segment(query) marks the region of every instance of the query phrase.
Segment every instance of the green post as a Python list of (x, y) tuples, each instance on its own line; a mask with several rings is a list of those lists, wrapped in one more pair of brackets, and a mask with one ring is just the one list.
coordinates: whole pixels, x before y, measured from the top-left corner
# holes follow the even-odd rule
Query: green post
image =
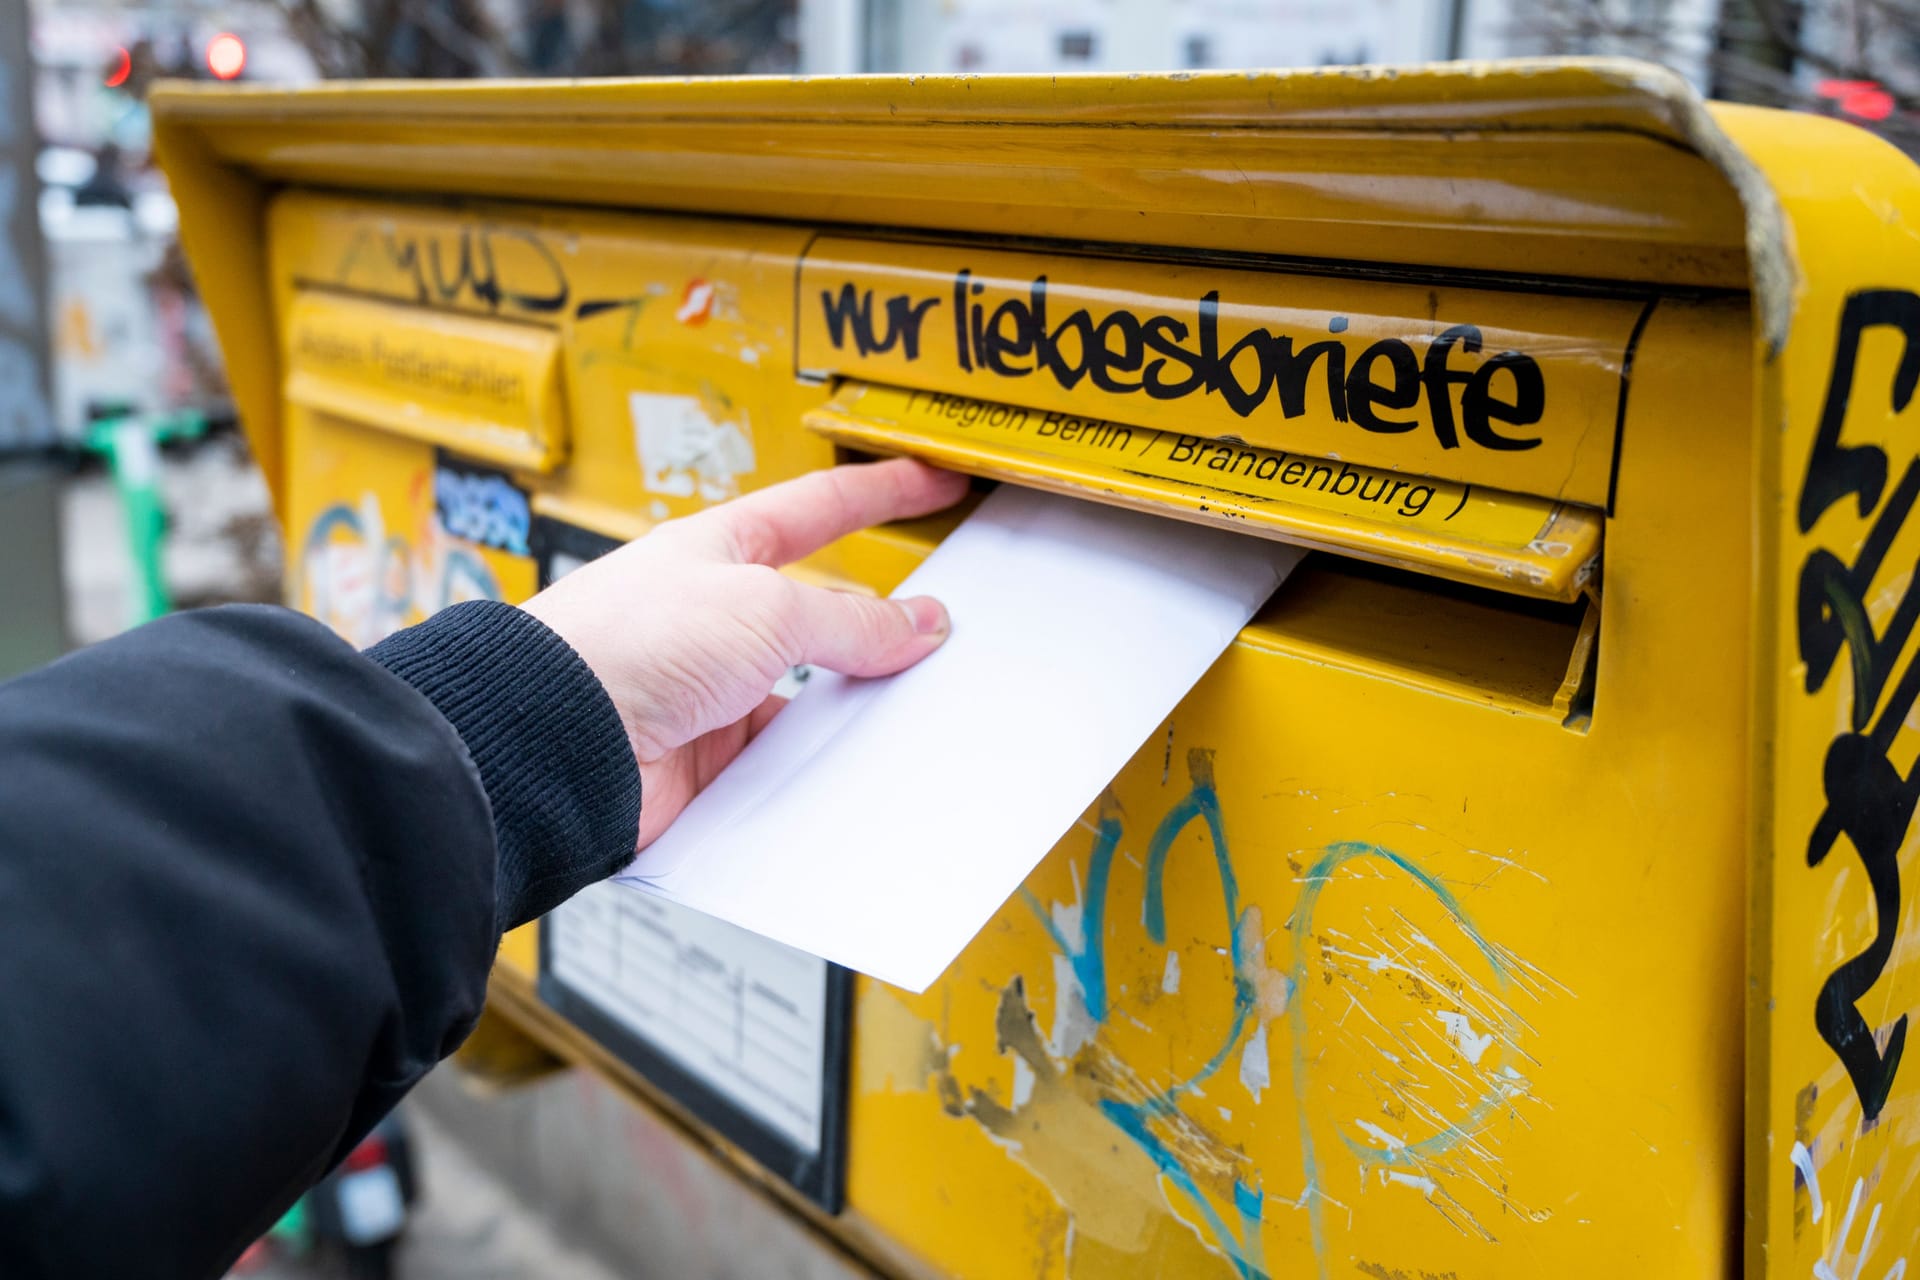
[(196, 438), (206, 431), (205, 416), (192, 412), (157, 415), (130, 414), (96, 421), (90, 429), (87, 447), (106, 456), (127, 522), (128, 544), (140, 590), (139, 606), (132, 622), (135, 626), (168, 613), (172, 606), (165, 582), (163, 557), (166, 515), (160, 487), (160, 444), (163, 440)]

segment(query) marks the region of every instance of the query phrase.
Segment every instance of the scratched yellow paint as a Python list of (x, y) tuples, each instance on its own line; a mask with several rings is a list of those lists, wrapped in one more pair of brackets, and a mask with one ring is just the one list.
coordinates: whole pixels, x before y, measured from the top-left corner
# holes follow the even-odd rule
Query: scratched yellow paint
[[(1518, 526), (1570, 498), (1601, 558), (1573, 592), (1458, 567), (1425, 531), (1322, 503), (1308, 539), (1323, 550), (1252, 624), (934, 987), (919, 997), (862, 981), (854, 1004), (846, 1212), (816, 1224), (887, 1274), (986, 1277), (1672, 1277), (1901, 1275), (1914, 1249), (1920, 1129), (1911, 1063), (1891, 1069), (1875, 1122), (1863, 1104), (1920, 980), (1913, 902), (1887, 871), (1909, 857), (1911, 730), (1893, 733), (1889, 766), (1846, 736), (1856, 689), (1878, 684), (1868, 732), (1914, 667), (1905, 601), (1920, 537), (1903, 519), (1920, 334), (1914, 167), (1839, 125), (1702, 107), (1659, 71), (1600, 63), (1289, 75), (373, 87), (157, 95), (157, 135), (249, 425), (287, 524), (290, 598), (360, 640), (485, 584), (510, 599), (534, 588), (532, 560), (451, 530), (434, 488), (489, 494), (491, 461), (532, 510), (620, 536), (836, 459), (817, 423), (843, 379), (1126, 424), (1235, 451), (1288, 451), (1515, 496), (1484, 541), (1520, 563)], [(392, 377), (306, 392), (286, 344), (302, 317), (395, 314), (394, 328), (460, 364), (491, 351), (557, 349), (556, 411), (514, 416), (512, 447)], [(851, 588), (887, 591), (952, 527), (950, 515), (848, 539), (801, 568)], [(855, 449), (918, 449), (1006, 481), (1054, 484), (1070, 459), (973, 440), (965, 457), (905, 431), (834, 434)], [(1277, 397), (1241, 418), (1219, 385), (1167, 388), (1207, 356), (1199, 304), (1217, 292), (1216, 334), (1253, 352), (1236, 385)], [(1861, 332), (1837, 449), (1814, 450), (1848, 306)], [(926, 303), (920, 356), (852, 329), (867, 285), (878, 317)], [(1337, 394), (1323, 349), (1291, 417), (1277, 379), (1310, 338), (1344, 343)], [(951, 326), (960, 269), (965, 297), (1008, 307), (996, 338)], [(1200, 492), (1159, 490), (1082, 492), (1191, 518)], [(1101, 385), (1058, 329), (1080, 308), (1104, 345)], [(1851, 817), (1817, 867), (1806, 852), (1831, 791)], [(521, 992), (535, 953), (523, 935), (500, 959)], [(1846, 575), (1881, 520), (1887, 548), (1875, 572)], [(1855, 985), (1864, 1041), (1823, 988)], [(1141, 391), (1156, 318), (1161, 348), (1160, 397)], [(1850, 961), (1892, 930), (1884, 972)], [(1032, 304), (1042, 274), (1049, 307), (1044, 352)], [(1853, 644), (1863, 624), (1900, 644)]]

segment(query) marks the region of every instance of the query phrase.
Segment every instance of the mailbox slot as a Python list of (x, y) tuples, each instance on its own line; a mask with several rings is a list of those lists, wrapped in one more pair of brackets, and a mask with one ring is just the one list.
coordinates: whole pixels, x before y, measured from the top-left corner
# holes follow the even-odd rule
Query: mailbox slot
[(1303, 658), (1317, 664), (1359, 672), (1520, 714), (1544, 717), (1584, 733), (1591, 719), (1601, 607), (1597, 595), (1566, 603), (1517, 596), (1357, 560), (1319, 553), (1309, 557), (1243, 634), (1241, 642)]
[[(1546, 718), (1582, 734), (1591, 726), (1603, 596), (1596, 585), (1570, 602), (1517, 594), (1342, 554), (1317, 551), (1306, 558), (1239, 637), (1239, 643), (1529, 717)], [(871, 530), (866, 540), (899, 552), (904, 566), (929, 553), (974, 504), (971, 498), (951, 512)], [(879, 455), (846, 447), (837, 450), (838, 462), (863, 463)], [(1002, 481), (975, 475), (975, 492), (990, 490)]]

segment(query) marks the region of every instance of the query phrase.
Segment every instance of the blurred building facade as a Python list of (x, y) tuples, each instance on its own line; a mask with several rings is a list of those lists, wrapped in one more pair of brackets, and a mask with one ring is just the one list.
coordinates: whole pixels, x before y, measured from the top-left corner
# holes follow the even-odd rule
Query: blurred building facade
[(56, 142), (113, 132), (138, 138), (141, 113), (102, 88), (126, 49), (133, 64), (120, 89), (135, 89), (154, 74), (203, 74), (206, 43), (216, 31), (233, 31), (247, 42), (246, 78), (295, 82), (316, 77), (691, 74), (1062, 72), (1303, 66), (1547, 55), (1617, 55), (1643, 58), (1673, 67), (1705, 94), (1846, 115), (1911, 147), (1920, 117), (1920, 0), (140, 0), (33, 0), (40, 128)]
[(1656, 62), (1677, 70), (1704, 95), (1842, 114), (1911, 148), (1920, 134), (1920, 0), (1056, 0), (1038, 5), (1012, 0), (806, 0), (801, 55), (809, 71), (1006, 72), (1110, 71), (1312, 66), (1540, 56), (1623, 56)]
[(0, 15), (0, 454), (48, 442), (52, 427), (46, 396), (45, 267), (35, 216), (37, 148), (31, 108), (31, 78), (28, 72), (28, 30), (24, 15), (14, 8)]
[[(1251, 66), (1309, 66), (1522, 56), (1582, 42), (1586, 52), (1611, 52), (1606, 39), (1568, 40), (1564, 16), (1530, 0), (1073, 0), (1037, 5), (1011, 0), (840, 0), (866, 32), (862, 69), (885, 71), (1050, 72), (1064, 70), (1196, 69)], [(1719, 0), (1673, 0), (1662, 7), (1657, 24), (1670, 34), (1671, 60), (1695, 81), (1705, 84), (1706, 56)]]
[(0, 679), (56, 657), (63, 645), (56, 506), (58, 474), (36, 455), (52, 441), (54, 426), (47, 399), (44, 259), (35, 223), (36, 141), (31, 121), (27, 17), (17, 6), (0, 6), (0, 538), (8, 549), (0, 565)]

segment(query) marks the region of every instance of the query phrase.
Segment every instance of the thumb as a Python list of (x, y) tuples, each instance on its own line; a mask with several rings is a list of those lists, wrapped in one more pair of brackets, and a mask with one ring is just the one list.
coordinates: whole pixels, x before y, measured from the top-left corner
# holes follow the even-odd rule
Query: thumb
[(797, 651), (792, 660), (855, 676), (889, 675), (913, 665), (939, 647), (949, 634), (950, 624), (945, 608), (931, 597), (918, 597), (906, 600), (886, 599), (799, 585), (787, 600), (789, 632)]

